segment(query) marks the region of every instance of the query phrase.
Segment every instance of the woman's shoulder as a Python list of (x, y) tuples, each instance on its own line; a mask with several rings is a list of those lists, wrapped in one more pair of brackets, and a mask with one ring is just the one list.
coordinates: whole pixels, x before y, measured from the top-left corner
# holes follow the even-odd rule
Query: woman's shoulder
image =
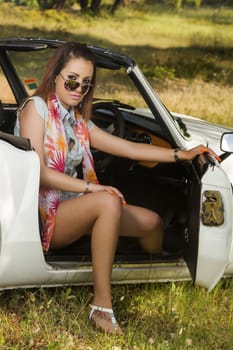
[(47, 105), (45, 101), (42, 97), (35, 95), (36, 96), (32, 96), (27, 99), (29, 102), (30, 100), (34, 101), (35, 105), (41, 108), (45, 108), (46, 107), (47, 109)]
[(45, 101), (42, 97), (36, 95), (28, 98), (26, 102), (33, 101), (34, 101), (35, 107), (38, 114), (44, 119), (46, 119), (48, 114), (48, 109), (47, 105)]
[[(39, 96), (31, 96), (26, 99), (17, 110), (17, 117), (14, 132), (15, 135), (19, 136), (20, 132), (19, 133), (20, 128), (20, 124), (19, 121), (21, 113), (26, 105), (31, 102), (34, 102), (34, 107), (32, 106), (34, 108), (35, 108), (38, 114), (43, 120), (47, 120), (48, 116), (48, 109), (46, 104), (44, 100)], [(30, 112), (33, 113), (33, 109), (31, 109)]]
[(30, 100), (38, 101), (38, 102), (46, 104), (45, 100), (40, 96), (36, 95), (32, 95), (34, 96), (31, 96), (27, 99)]

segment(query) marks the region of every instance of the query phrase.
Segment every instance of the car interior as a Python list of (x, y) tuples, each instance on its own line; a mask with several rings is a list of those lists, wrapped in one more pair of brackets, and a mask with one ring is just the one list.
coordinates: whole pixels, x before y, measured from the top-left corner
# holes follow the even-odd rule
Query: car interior
[[(101, 183), (111, 185), (120, 189), (129, 203), (145, 207), (155, 211), (161, 215), (164, 223), (164, 232), (163, 253), (154, 255), (149, 254), (142, 249), (136, 238), (120, 237), (115, 258), (115, 263), (128, 263), (153, 262), (182, 258), (185, 241), (185, 228), (187, 224), (187, 213), (189, 202), (189, 189), (188, 170), (183, 163), (173, 163), (139, 162), (112, 156), (92, 149), (95, 162), (97, 175)], [(128, 106), (122, 105), (116, 101), (95, 101), (93, 105), (93, 122), (106, 131), (135, 142), (142, 142), (171, 148), (169, 143), (162, 134), (162, 130), (152, 121), (145, 119), (142, 127), (142, 117), (137, 116), (135, 111)], [(86, 235), (77, 242), (62, 249), (45, 253), (46, 260), (50, 264), (56, 266), (68, 266), (91, 263), (90, 236)], [(12, 135), (16, 118), (16, 110), (12, 108), (5, 108), (0, 102), (0, 130), (8, 135), (5, 140), (22, 149), (30, 149), (30, 142), (26, 141), (22, 147), (22, 141)], [(135, 114), (133, 121), (131, 113)], [(1, 133), (1, 139), (5, 134)]]

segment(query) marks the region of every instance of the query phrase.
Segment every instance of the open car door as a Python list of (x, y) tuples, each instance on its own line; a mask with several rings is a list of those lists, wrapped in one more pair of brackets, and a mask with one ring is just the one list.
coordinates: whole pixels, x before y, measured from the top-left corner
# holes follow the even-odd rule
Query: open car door
[(185, 258), (191, 274), (194, 283), (204, 287), (209, 290), (213, 289), (223, 274), (229, 261), (232, 241), (232, 190), (231, 185), (227, 176), (221, 167), (212, 160), (212, 164), (205, 164), (205, 171), (199, 172), (199, 176), (192, 179), (189, 207), (189, 221), (187, 231), (185, 238), (186, 243)]

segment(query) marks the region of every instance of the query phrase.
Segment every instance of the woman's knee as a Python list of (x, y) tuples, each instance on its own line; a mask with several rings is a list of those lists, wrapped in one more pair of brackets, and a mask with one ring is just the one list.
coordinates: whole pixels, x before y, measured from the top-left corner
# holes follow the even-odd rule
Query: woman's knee
[(98, 192), (99, 196), (97, 197), (99, 197), (97, 201), (96, 205), (100, 213), (105, 213), (109, 215), (116, 215), (120, 217), (122, 208), (122, 206), (120, 198), (116, 195), (112, 195), (105, 191), (101, 192)]
[(148, 212), (147, 215), (143, 215), (141, 218), (141, 222), (142, 228), (144, 232), (151, 232), (163, 230), (163, 223), (161, 217), (157, 213), (150, 211), (152, 212)]
[(139, 238), (142, 247), (149, 253), (155, 254), (156, 253), (160, 253), (162, 249), (163, 231), (163, 225), (161, 217), (156, 213), (152, 213), (146, 217), (143, 224), (144, 224), (143, 235)]

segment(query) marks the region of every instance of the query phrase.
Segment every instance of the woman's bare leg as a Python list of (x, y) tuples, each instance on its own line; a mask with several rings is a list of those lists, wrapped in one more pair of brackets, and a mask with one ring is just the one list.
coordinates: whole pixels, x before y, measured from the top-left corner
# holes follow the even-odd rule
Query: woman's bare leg
[[(91, 241), (92, 255), (93, 271), (94, 293), (93, 304), (106, 308), (112, 308), (111, 289), (111, 284), (110, 284), (112, 268), (119, 232), (119, 226), (122, 208), (121, 200), (115, 195), (111, 195), (104, 191), (90, 194), (60, 203), (57, 213), (55, 229), (51, 244), (51, 248), (58, 248), (70, 244), (78, 239), (86, 233), (91, 231), (92, 237)], [(108, 332), (116, 332), (108, 315), (102, 316), (99, 312), (95, 312), (92, 317), (97, 326)], [(120, 327), (116, 333), (121, 333)]]
[[(51, 248), (58, 248), (72, 243), (88, 232), (92, 231), (92, 241), (91, 245), (92, 251), (94, 290), (93, 304), (103, 307), (112, 308), (111, 291), (111, 273), (119, 232), (124, 236), (138, 237), (143, 247), (149, 251), (156, 252), (161, 250), (162, 234), (162, 225), (160, 217), (155, 213), (144, 208), (128, 205), (123, 207), (120, 200), (117, 196), (104, 192), (93, 193), (60, 203), (57, 213), (55, 229), (51, 244)], [(98, 312), (93, 314), (93, 319), (99, 327), (109, 332), (115, 332), (109, 317), (101, 317)], [(118, 333), (122, 332), (119, 328)]]
[(93, 269), (94, 285), (95, 290), (94, 302), (98, 305), (106, 307), (111, 307), (111, 296), (109, 283), (111, 276), (112, 266), (119, 233), (119, 225), (122, 207), (120, 200), (117, 196), (111, 195), (104, 191), (90, 194), (60, 203), (57, 212), (55, 228), (51, 244), (51, 248), (58, 248), (72, 243), (77, 240), (83, 235), (91, 231), (92, 236), (91, 241)]
[(125, 236), (138, 237), (139, 240), (142, 246), (147, 252), (154, 253), (159, 253), (162, 251), (163, 229), (163, 224), (160, 216), (156, 213), (148, 209), (132, 205), (128, 205), (122, 208), (122, 213), (120, 227), (119, 231), (121, 236)]

